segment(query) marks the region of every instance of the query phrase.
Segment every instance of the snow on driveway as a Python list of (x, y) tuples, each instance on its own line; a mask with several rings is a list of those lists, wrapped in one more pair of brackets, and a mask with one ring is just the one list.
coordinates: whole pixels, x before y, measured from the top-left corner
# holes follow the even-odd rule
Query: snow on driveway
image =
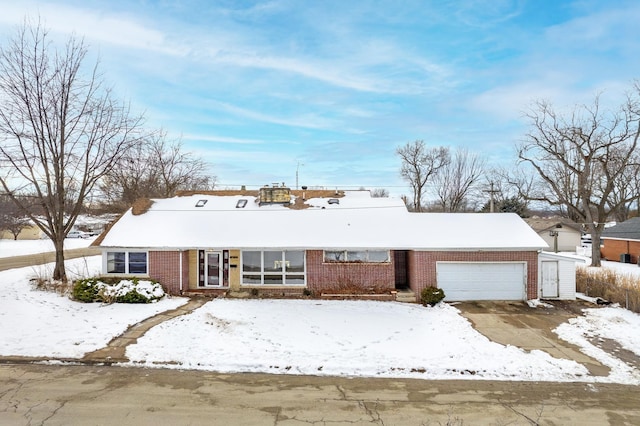
[(625, 349), (640, 357), (640, 315), (619, 307), (607, 307), (603, 308), (583, 309), (584, 315), (572, 319), (556, 328), (554, 332), (561, 338), (580, 347), (583, 352), (612, 369), (609, 377), (612, 381), (624, 383), (627, 378), (636, 377), (640, 382), (640, 374), (636, 369), (591, 343), (590, 339), (611, 339)]
[[(51, 269), (51, 264), (32, 268), (21, 268), (0, 272), (0, 352), (1, 356), (35, 356), (81, 358), (84, 354), (104, 347), (114, 337), (125, 331), (128, 327), (156, 314), (176, 307), (186, 303), (187, 299), (183, 298), (166, 299), (154, 304), (136, 305), (126, 305), (122, 304), (104, 305), (98, 303), (88, 304), (71, 301), (68, 297), (48, 292), (33, 290), (28, 281), (31, 276), (41, 275), (41, 268)], [(75, 259), (66, 262), (68, 275), (95, 276), (100, 270), (101, 256), (93, 256), (85, 259)]]
[[(434, 308), (390, 302), (297, 300), (240, 300), (216, 299), (190, 314), (164, 323), (152, 329), (134, 345), (128, 347), (127, 356), (136, 365), (212, 370), (223, 372), (256, 372), (327, 375), (382, 377), (405, 377), (431, 379), (477, 379), (543, 381), (589, 381), (602, 379), (589, 377), (585, 367), (573, 361), (556, 359), (541, 351), (526, 352), (518, 348), (492, 342), (475, 330), (456, 308), (442, 303)], [(639, 383), (637, 373), (615, 378), (620, 383)]]

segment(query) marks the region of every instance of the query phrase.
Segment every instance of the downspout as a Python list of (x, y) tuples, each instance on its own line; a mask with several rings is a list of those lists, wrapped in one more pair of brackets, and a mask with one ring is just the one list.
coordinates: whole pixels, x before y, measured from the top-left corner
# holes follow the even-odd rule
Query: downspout
[(179, 248), (179, 292), (181, 296), (183, 293), (183, 258), (182, 254), (183, 250)]

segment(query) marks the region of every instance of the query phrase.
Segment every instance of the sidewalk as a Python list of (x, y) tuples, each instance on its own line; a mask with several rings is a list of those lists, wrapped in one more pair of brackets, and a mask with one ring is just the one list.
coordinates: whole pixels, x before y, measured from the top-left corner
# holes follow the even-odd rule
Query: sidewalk
[(128, 328), (124, 333), (116, 337), (104, 348), (86, 354), (82, 359), (83, 362), (94, 363), (105, 363), (109, 364), (114, 363), (128, 362), (129, 361), (125, 354), (127, 345), (136, 343), (138, 338), (142, 337), (145, 333), (153, 327), (163, 322), (192, 312), (202, 306), (212, 299), (200, 297), (192, 297), (186, 304), (172, 310), (160, 313)]
[[(55, 262), (55, 252), (46, 252), (44, 253), (40, 253), (16, 256), (0, 258), (0, 271), (2, 271), (17, 268), (33, 266), (48, 263)], [(93, 247), (70, 249), (64, 251), (66, 260), (82, 257), (98, 255), (100, 254), (100, 249)]]
[(63, 358), (41, 357), (9, 356), (0, 356), (0, 364), (17, 363), (34, 363), (50, 361), (55, 361), (93, 365), (98, 364), (110, 364), (127, 362), (129, 361), (125, 354), (127, 345), (136, 343), (138, 338), (142, 337), (145, 333), (153, 327), (165, 321), (184, 315), (188, 314), (199, 308), (213, 299), (202, 297), (191, 297), (187, 303), (175, 309), (159, 313), (140, 322), (129, 327), (126, 331), (109, 342), (106, 347), (85, 354), (83, 358)]

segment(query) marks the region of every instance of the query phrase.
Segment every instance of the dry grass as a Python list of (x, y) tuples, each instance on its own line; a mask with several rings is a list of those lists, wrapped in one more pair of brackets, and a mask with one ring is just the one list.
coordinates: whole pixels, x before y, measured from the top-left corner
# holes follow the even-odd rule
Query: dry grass
[(132, 208), (132, 214), (135, 215), (141, 215), (145, 213), (150, 209), (153, 204), (153, 200), (146, 198), (140, 198), (133, 203)]
[(44, 291), (54, 293), (61, 295), (70, 295), (73, 285), (72, 281), (59, 281), (48, 279), (37, 277), (39, 278), (31, 278), (30, 282), (34, 289), (40, 291)]
[(611, 269), (603, 268), (578, 267), (576, 273), (576, 285), (577, 291), (591, 297), (600, 297), (614, 303), (618, 303), (622, 306), (634, 312), (640, 313), (640, 278), (629, 274), (621, 274)]

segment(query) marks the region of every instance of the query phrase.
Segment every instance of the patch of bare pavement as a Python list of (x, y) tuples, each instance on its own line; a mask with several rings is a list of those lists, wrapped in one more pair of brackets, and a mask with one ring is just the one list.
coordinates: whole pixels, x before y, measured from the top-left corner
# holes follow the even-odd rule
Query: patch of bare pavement
[[(550, 308), (539, 307), (533, 309), (523, 302), (499, 302), (489, 301), (463, 302), (455, 305), (472, 324), (476, 330), (494, 342), (518, 347), (528, 351), (535, 350), (542, 350), (557, 358), (573, 360), (585, 366), (592, 376), (607, 376), (610, 372), (610, 368), (581, 352), (580, 348), (559, 338), (553, 330), (563, 323), (582, 314), (582, 309), (596, 307), (591, 304), (578, 300), (576, 301), (558, 301), (548, 302), (554, 306)], [(624, 354), (617, 348), (610, 344), (609, 348), (611, 354), (619, 358)], [(636, 362), (639, 358), (631, 353)]]
[[(34, 266), (52, 262), (55, 262), (55, 252), (47, 252), (45, 253), (41, 253), (1, 258), (0, 259), (0, 271), (24, 267)], [(72, 259), (76, 258), (96, 255), (100, 255), (100, 250), (94, 247), (89, 247), (83, 248), (65, 250), (65, 259)]]
[(471, 381), (438, 381), (253, 374), (223, 374), (201, 371), (70, 365), (0, 365), (0, 424), (23, 425), (247, 425), (326, 425), (331, 424), (418, 425), (640, 425), (640, 392), (638, 387), (608, 384)]

